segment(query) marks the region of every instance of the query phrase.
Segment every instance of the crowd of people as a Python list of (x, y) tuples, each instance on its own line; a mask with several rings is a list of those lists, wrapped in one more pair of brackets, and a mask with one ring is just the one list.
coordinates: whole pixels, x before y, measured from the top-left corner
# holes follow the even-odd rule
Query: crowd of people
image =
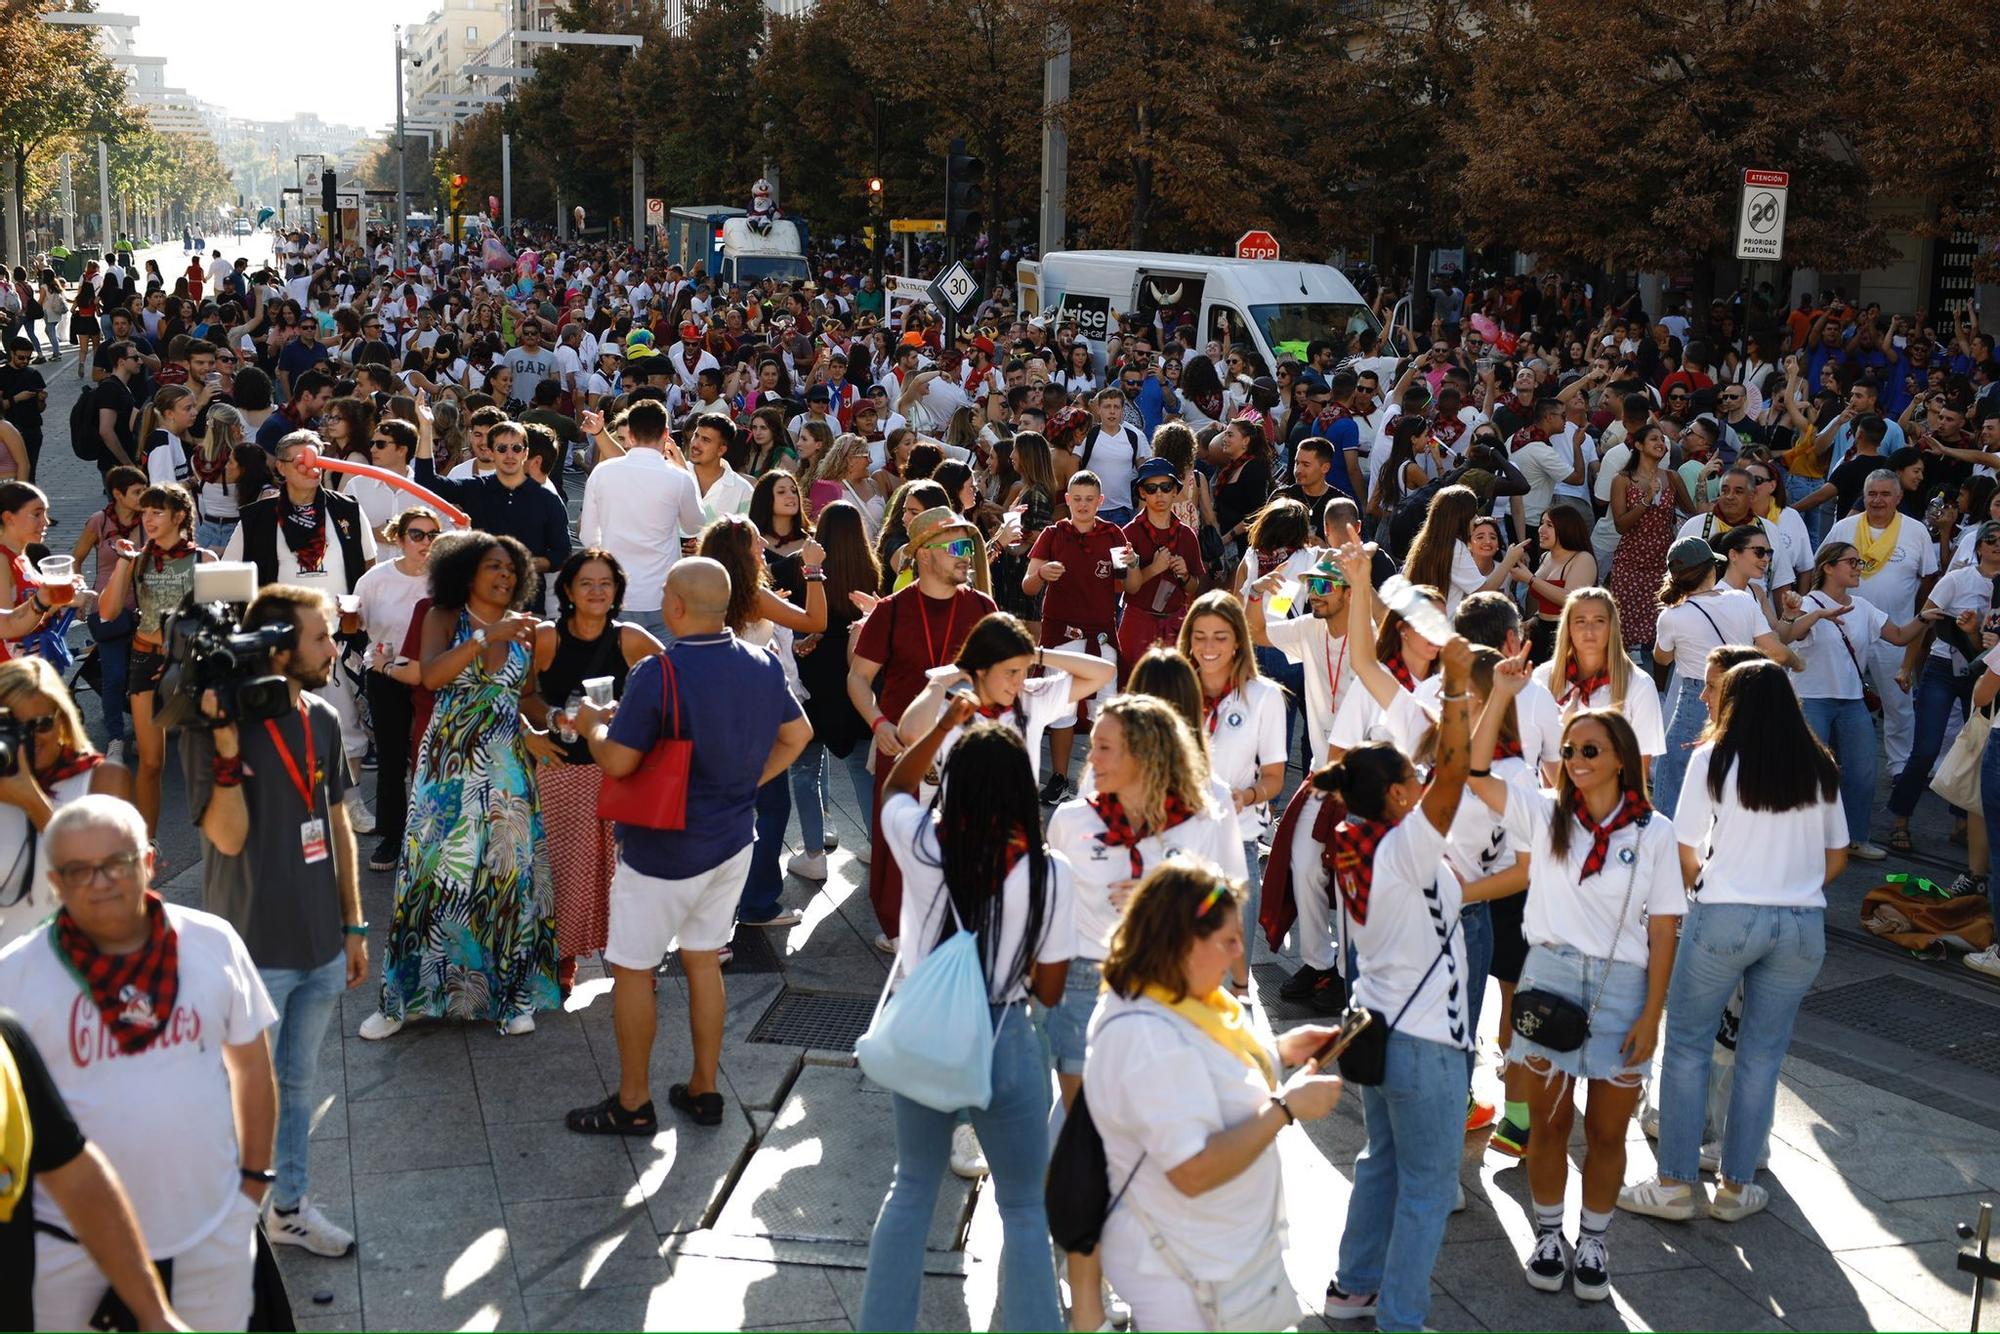
[[(79, 349), (70, 445), (104, 481), (69, 553), (49, 549), (40, 343), (18, 337), (0, 385), (0, 700), (22, 732), (19, 766), (0, 780), (0, 1098), (0, 1200), (1, 1289), (22, 1327), (74, 1327), (111, 1291), (139, 1318), (241, 1329), (273, 1297), (257, 1273), (269, 1244), (343, 1255), (355, 1240), (312, 1202), (306, 1147), (322, 1037), (344, 990), (371, 988), (361, 1040), (467, 1020), (525, 1039), (595, 957), (611, 977), (618, 1087), (566, 1119), (579, 1135), (654, 1135), (655, 972), (676, 953), (688, 985), (687, 1079), (665, 1090), (672, 1117), (720, 1125), (725, 972), (742, 933), (798, 926), (787, 880), (827, 881), (841, 843), (862, 866), (893, 995), (971, 932), (987, 997), (989, 1101), (942, 1109), (895, 1088), (896, 1163), (871, 1241), (862, 1325), (914, 1327), (923, 1242), (944, 1170), (992, 1177), (1004, 1227), (1000, 1308), (1008, 1327), (1262, 1328), (1295, 1322), (1276, 1136), (1356, 1091), (1366, 1128), (1324, 1315), (1422, 1329), (1469, 1134), (1525, 1163), (1536, 1234), (1521, 1263), (1531, 1287), (1607, 1297), (1614, 1212), (1737, 1221), (1767, 1205), (1759, 1174), (1794, 1015), (1824, 956), (1824, 887), (1846, 864), (1911, 850), (1909, 823), (1956, 728), (2000, 693), (1992, 594), (2000, 574), (2000, 364), (1968, 316), (1891, 318), (1833, 295), (1653, 313), (1548, 280), (1440, 287), (1428, 327), (1329, 333), (1281, 361), (1128, 317), (1101, 343), (998, 294), (957, 330), (826, 261), (811, 283), (743, 287), (600, 244), (479, 253), (429, 235), (332, 247), (291, 235), (266, 271), (215, 254), (170, 279), (108, 254), (78, 284), (14, 282)], [(268, 632), (290, 706), (257, 720), (180, 670), (172, 619), (215, 563), (252, 567), (242, 629)], [(170, 742), (201, 843), (201, 910), (165, 904), (157, 835)], [(1274, 994), (1322, 1018), (1275, 1035), (1249, 961), (1256, 938), (1302, 962)], [(1986, 808), (1955, 811), (1969, 857), (1954, 894), (2000, 892), (1988, 851)], [(1626, 1129), (1636, 1114), (1660, 1139), (1655, 1176), (1626, 1181)], [(1585, 1150), (1575, 1228), (1563, 1206), (1580, 1083)], [(391, 919), (365, 920), (362, 837), (368, 870), (393, 874)], [(1104, 1182), (1049, 1174), (1051, 1154), (1094, 1153)], [(1502, 1052), (1497, 1106), (1472, 1091), (1482, 1048)], [(1091, 1241), (1051, 1251), (1051, 1221), (1083, 1210)], [(101, 746), (73, 698), (88, 687), (102, 702)]]

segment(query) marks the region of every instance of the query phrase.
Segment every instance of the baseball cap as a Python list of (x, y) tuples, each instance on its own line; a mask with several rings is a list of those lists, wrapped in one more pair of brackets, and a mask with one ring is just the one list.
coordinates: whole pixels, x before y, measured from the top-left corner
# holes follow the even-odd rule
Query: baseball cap
[(913, 549), (920, 549), (932, 543), (945, 534), (958, 531), (976, 535), (977, 530), (972, 523), (946, 506), (936, 506), (922, 512), (907, 524), (909, 543)]
[(1135, 483), (1142, 483), (1157, 478), (1165, 478), (1179, 482), (1180, 475), (1173, 463), (1162, 457), (1151, 457), (1141, 464), (1135, 473)]
[(1667, 561), (1670, 570), (1676, 572), (1688, 572), (1713, 565), (1716, 559), (1713, 549), (1705, 539), (1695, 534), (1677, 539), (1668, 550)]
[(831, 395), (826, 385), (813, 385), (807, 392), (805, 398), (808, 403), (830, 403)]

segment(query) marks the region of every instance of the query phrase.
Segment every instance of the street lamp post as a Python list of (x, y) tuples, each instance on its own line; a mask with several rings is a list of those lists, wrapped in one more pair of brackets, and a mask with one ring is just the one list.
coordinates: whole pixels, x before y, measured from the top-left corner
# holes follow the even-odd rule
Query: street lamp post
[(396, 180), (397, 192), (395, 204), (395, 251), (391, 266), (392, 271), (403, 264), (406, 253), (406, 217), (405, 172), (406, 140), (404, 122), (404, 51), (400, 25), (394, 28), (394, 52), (397, 125), (396, 132)]

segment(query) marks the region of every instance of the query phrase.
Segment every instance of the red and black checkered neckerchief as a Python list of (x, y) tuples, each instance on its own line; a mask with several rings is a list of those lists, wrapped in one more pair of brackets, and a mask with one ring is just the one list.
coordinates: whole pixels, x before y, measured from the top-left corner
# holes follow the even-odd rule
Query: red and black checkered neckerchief
[(1507, 758), (1520, 759), (1524, 758), (1524, 751), (1521, 742), (1518, 738), (1501, 738), (1496, 740), (1492, 759), (1497, 760)]
[(1538, 425), (1524, 428), (1516, 432), (1509, 442), (1509, 453), (1515, 452), (1534, 442), (1552, 443), (1550, 434)]
[(1572, 792), (1571, 812), (1585, 831), (1591, 835), (1592, 841), (1578, 879), (1587, 879), (1601, 871), (1608, 858), (1610, 837), (1619, 830), (1629, 825), (1646, 823), (1653, 811), (1648, 801), (1636, 791), (1628, 790), (1623, 793), (1620, 804), (1608, 820), (1601, 825), (1594, 822), (1581, 792)]
[(1405, 690), (1415, 692), (1416, 681), (1400, 650), (1395, 650), (1382, 664)]
[(1572, 653), (1565, 666), (1565, 682), (1569, 687), (1562, 701), (1562, 706), (1568, 708), (1572, 703), (1589, 708), (1589, 702), (1597, 691), (1609, 687), (1611, 680), (1608, 665), (1604, 671), (1585, 677), (1580, 674), (1575, 657)]
[(187, 538), (170, 547), (164, 547), (157, 543), (150, 543), (147, 548), (152, 570), (156, 573), (162, 572), (171, 564), (194, 554), (198, 548), (196, 542), (191, 538)]
[(60, 955), (87, 989), (113, 1039), (125, 1054), (137, 1053), (165, 1031), (178, 995), (178, 939), (159, 895), (149, 890), (145, 899), (151, 931), (142, 947), (124, 955), (105, 955), (63, 908), (55, 916), (55, 945)]
[(1145, 866), (1138, 845), (1142, 838), (1162, 834), (1191, 818), (1196, 813), (1182, 800), (1169, 792), (1164, 801), (1166, 818), (1161, 828), (1141, 832), (1134, 827), (1119, 798), (1112, 794), (1100, 794), (1089, 799), (1090, 805), (1106, 828), (1098, 840), (1107, 847), (1126, 847), (1129, 853), (1132, 877), (1144, 875)]
[(1331, 842), (1334, 876), (1347, 906), (1347, 911), (1356, 923), (1366, 925), (1372, 886), (1374, 857), (1381, 842), (1394, 827), (1392, 822), (1370, 820), (1350, 813), (1334, 828)]

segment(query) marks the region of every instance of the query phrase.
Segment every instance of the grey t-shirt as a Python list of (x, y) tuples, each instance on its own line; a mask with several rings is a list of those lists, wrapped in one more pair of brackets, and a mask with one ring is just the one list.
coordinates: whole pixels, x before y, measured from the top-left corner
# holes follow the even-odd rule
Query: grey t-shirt
[[(204, 909), (226, 918), (242, 938), (259, 969), (313, 969), (327, 964), (343, 951), (341, 904), (332, 851), (329, 806), (342, 800), (348, 784), (337, 713), (324, 701), (309, 693), (301, 696), (311, 721), (314, 758), (321, 775), (309, 814), (264, 723), (239, 725), (239, 745), (244, 764), (243, 789), (250, 819), (243, 852), (227, 857), (203, 839)], [(198, 827), (214, 791), (212, 733), (191, 728), (182, 730), (182, 757), (192, 817)], [(302, 776), (305, 772), (305, 744), (297, 712), (276, 721), (276, 726)], [(328, 856), (312, 863), (305, 862), (301, 827), (309, 817), (325, 822)]]

